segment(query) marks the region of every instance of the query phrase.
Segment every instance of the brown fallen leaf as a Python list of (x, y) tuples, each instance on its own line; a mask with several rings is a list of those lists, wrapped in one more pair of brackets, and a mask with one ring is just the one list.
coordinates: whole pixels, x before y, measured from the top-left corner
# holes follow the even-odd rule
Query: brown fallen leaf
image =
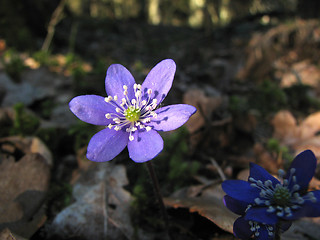
[(199, 89), (191, 89), (184, 94), (183, 101), (184, 103), (189, 104), (201, 109), (196, 112), (188, 121), (185, 125), (188, 129), (190, 133), (193, 133), (199, 129), (205, 124), (208, 119), (210, 119), (213, 112), (215, 110), (221, 105), (222, 101), (222, 97), (220, 95), (214, 96), (216, 97), (210, 96), (206, 96), (205, 92), (203, 90)]
[(133, 231), (129, 211), (130, 203), (132, 198), (129, 192), (123, 189), (123, 186), (128, 184), (125, 167), (121, 165), (114, 165), (111, 163), (92, 163), (90, 167), (78, 177), (73, 187), (73, 195), (75, 202), (66, 208), (56, 216), (51, 226), (50, 235), (54, 237), (66, 238), (75, 237), (80, 237), (83, 239), (111, 239), (132, 239)]
[(50, 175), (50, 169), (45, 160), (39, 153), (30, 153), (21, 158), (19, 161), (15, 161), (12, 157), (8, 158), (1, 156), (0, 173), (0, 230), (8, 228), (13, 232), (23, 237), (29, 238), (44, 222), (46, 219), (44, 205), (45, 195), (48, 188)]
[(294, 150), (295, 150), (295, 155), (306, 149), (310, 149), (315, 153), (316, 157), (320, 157), (320, 136), (317, 134), (320, 130), (320, 112), (317, 112), (310, 115), (299, 124), (297, 124), (297, 121), (293, 115), (288, 111), (284, 110), (277, 113), (272, 120), (272, 124), (274, 128), (274, 137), (280, 140), (282, 144), (288, 146)]
[(314, 87), (318, 87), (319, 83), (320, 75), (320, 69), (309, 61), (310, 60), (303, 60), (303, 61), (293, 64), (290, 69), (283, 74), (280, 85), (282, 86), (280, 87), (289, 87), (295, 84), (301, 84), (301, 83)]
[(213, 185), (208, 187), (203, 186), (202, 194), (198, 197), (191, 196), (191, 197), (186, 194), (189, 192), (194, 192), (188, 190), (188, 188), (175, 193), (170, 197), (164, 199), (165, 205), (170, 207), (177, 208), (188, 208), (190, 212), (195, 212), (211, 221), (222, 229), (231, 233), (233, 232), (233, 223), (239, 216), (233, 213), (224, 206), (223, 201), (223, 197), (225, 194), (222, 189), (220, 185)]
[(26, 239), (21, 237), (17, 235), (15, 235), (7, 228), (3, 229), (0, 233), (0, 239), (3, 240), (26, 240)]
[(12, 137), (0, 138), (0, 141), (0, 218), (0, 231), (6, 228), (10, 229), (13, 234), (17, 234), (23, 237), (28, 238), (43, 225), (46, 219), (44, 204), (45, 202), (45, 196), (48, 189), (50, 177), (50, 162), (52, 165), (52, 159), (51, 154), (47, 147), (37, 138)]
[(46, 163), (51, 167), (53, 163), (53, 159), (52, 155), (50, 151), (47, 147), (39, 138), (35, 137), (25, 137), (15, 136), (11, 136), (9, 137), (5, 137), (0, 139), (0, 146), (3, 151), (5, 147), (6, 152), (10, 154), (14, 154), (15, 151), (18, 151), (24, 153), (24, 154), (37, 153), (43, 156)]

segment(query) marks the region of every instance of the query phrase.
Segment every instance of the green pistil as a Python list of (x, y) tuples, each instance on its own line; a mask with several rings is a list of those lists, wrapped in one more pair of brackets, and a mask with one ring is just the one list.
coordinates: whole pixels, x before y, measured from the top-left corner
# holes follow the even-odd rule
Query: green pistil
[(288, 188), (281, 186), (277, 187), (276, 187), (275, 191), (274, 189), (273, 199), (276, 204), (280, 206), (285, 206), (289, 203), (291, 195), (288, 189)]
[(130, 106), (124, 111), (124, 115), (127, 120), (131, 122), (135, 122), (139, 120), (140, 118), (141, 113), (139, 108), (136, 108), (132, 106)]

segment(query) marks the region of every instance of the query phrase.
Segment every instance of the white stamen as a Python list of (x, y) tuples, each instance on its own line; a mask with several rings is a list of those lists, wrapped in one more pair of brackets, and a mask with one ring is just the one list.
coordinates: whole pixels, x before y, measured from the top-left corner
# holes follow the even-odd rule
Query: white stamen
[(107, 96), (104, 100), (112, 106), (114, 107), (114, 111), (105, 114), (106, 119), (111, 119), (114, 121), (105, 127), (118, 131), (122, 129), (129, 133), (129, 140), (133, 142), (134, 138), (133, 133), (139, 129), (145, 129), (147, 132), (153, 129), (151, 126), (145, 126), (145, 124), (151, 122), (151, 118), (155, 118), (158, 116), (154, 111), (158, 103), (157, 99), (152, 99), (151, 96), (153, 91), (151, 89), (147, 89), (148, 96), (146, 100), (141, 98), (145, 98), (144, 92), (140, 89), (143, 87), (139, 84), (133, 84), (134, 98), (129, 99), (128, 92), (128, 86), (123, 84), (123, 92), (124, 96), (119, 103), (118, 101), (119, 99), (117, 95), (113, 96)]
[(282, 178), (283, 178), (283, 177), (285, 174), (284, 170), (280, 169), (279, 168), (278, 173), (279, 177)]
[(135, 97), (138, 98), (141, 96), (141, 91), (139, 89), (137, 92), (136, 90)]
[(112, 97), (110, 96), (106, 97), (104, 100), (106, 101), (104, 102), (108, 102), (112, 101)]

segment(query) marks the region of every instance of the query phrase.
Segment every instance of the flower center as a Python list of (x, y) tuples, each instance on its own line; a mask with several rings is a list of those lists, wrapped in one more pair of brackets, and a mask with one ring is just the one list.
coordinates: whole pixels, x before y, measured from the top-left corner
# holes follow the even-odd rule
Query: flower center
[(274, 191), (273, 195), (273, 199), (276, 205), (283, 206), (284, 206), (288, 205), (290, 201), (291, 195), (287, 187), (285, 187), (281, 185), (277, 185)]
[(124, 111), (124, 115), (127, 120), (131, 122), (135, 122), (139, 120), (140, 118), (141, 113), (139, 108), (135, 108), (134, 106), (130, 106)]
[(312, 191), (302, 195), (300, 191), (301, 189), (300, 185), (299, 185), (295, 174), (296, 170), (295, 168), (291, 168), (287, 178), (284, 178), (285, 174), (283, 170), (279, 170), (279, 177), (282, 183), (277, 183), (275, 187), (270, 179), (263, 182), (261, 180), (257, 180), (251, 177), (249, 179), (252, 187), (260, 189), (260, 196), (254, 199), (255, 204), (259, 206), (263, 205), (268, 207), (267, 212), (274, 213), (279, 217), (283, 217), (284, 216), (288, 217), (292, 216), (292, 210), (295, 210), (301, 207), (304, 203), (306, 201), (316, 202), (317, 200)]
[(134, 98), (129, 99), (128, 94), (128, 88), (125, 84), (123, 87), (123, 92), (124, 98), (118, 100), (118, 96), (109, 96), (105, 98), (105, 102), (113, 106), (115, 111), (114, 112), (106, 113), (105, 117), (112, 120), (110, 124), (107, 127), (116, 131), (123, 129), (129, 133), (129, 139), (130, 141), (134, 140), (133, 133), (139, 129), (144, 129), (145, 131), (149, 131), (153, 128), (148, 125), (152, 118), (158, 117), (154, 110), (156, 109), (157, 105), (157, 99), (151, 99), (152, 89), (147, 89), (146, 94), (142, 96), (141, 85), (137, 84), (133, 84), (134, 94)]

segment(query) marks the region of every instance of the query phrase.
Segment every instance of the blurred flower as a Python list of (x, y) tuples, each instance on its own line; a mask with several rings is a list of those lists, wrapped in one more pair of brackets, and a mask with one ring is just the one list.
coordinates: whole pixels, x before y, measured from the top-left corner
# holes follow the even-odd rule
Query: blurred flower
[(157, 131), (168, 131), (173, 130), (181, 126), (188, 120), (190, 116), (196, 112), (196, 108), (192, 106), (184, 104), (179, 104), (158, 108), (170, 89), (172, 84), (176, 68), (175, 62), (170, 59), (166, 59), (157, 64), (149, 73), (142, 85), (136, 84), (134, 78), (126, 68), (119, 64), (114, 64), (109, 67), (106, 75), (105, 86), (108, 97), (104, 97), (93, 95), (85, 95), (76, 97), (71, 100), (69, 104), (70, 110), (81, 120), (90, 124), (107, 126), (106, 128), (94, 135), (90, 141), (87, 150), (87, 159), (98, 162), (108, 161), (112, 159), (116, 156), (127, 146), (129, 151), (129, 155), (132, 160), (136, 162), (144, 162), (152, 159), (162, 151), (163, 147), (163, 141)]
[(315, 172), (317, 161), (312, 151), (306, 150), (298, 155), (293, 161), (286, 175), (283, 170), (279, 170), (279, 175), (280, 181), (271, 175), (263, 168), (255, 164), (251, 163), (250, 168), (250, 175), (248, 181), (238, 180), (228, 180), (222, 183), (222, 187), (229, 197), (236, 200), (232, 203), (226, 204), (228, 208), (235, 212), (239, 208), (238, 211), (243, 210), (239, 206), (233, 203), (238, 201), (244, 202), (246, 206), (244, 217), (245, 220), (272, 225), (278, 224), (281, 221), (290, 221), (298, 219), (302, 217), (316, 217), (320, 216), (320, 191), (313, 191), (307, 192), (309, 183)]

